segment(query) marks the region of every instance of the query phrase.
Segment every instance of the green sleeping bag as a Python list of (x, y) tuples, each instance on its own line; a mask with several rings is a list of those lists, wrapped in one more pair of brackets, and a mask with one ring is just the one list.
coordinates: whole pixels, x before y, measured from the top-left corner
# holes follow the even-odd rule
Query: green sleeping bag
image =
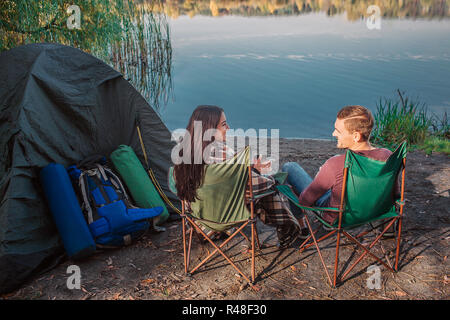
[(121, 145), (113, 152), (112, 152), (110, 157), (112, 162), (128, 188), (137, 206), (141, 208), (152, 208), (157, 206), (161, 206), (165, 209), (158, 217), (154, 218), (157, 225), (160, 225), (168, 219), (169, 215), (168, 211), (163, 201), (137, 156), (132, 148), (126, 145)]

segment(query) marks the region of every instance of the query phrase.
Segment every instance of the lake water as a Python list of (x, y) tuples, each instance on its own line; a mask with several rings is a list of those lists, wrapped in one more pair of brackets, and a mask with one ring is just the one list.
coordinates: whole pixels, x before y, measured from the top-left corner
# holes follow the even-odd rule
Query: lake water
[(405, 92), (409, 97), (426, 103), (429, 111), (441, 117), (444, 112), (450, 113), (450, 21), (446, 19), (381, 19), (381, 29), (369, 30), (365, 20), (349, 21), (344, 13), (329, 17), (324, 11), (300, 15), (249, 17), (228, 15), (219, 17), (197, 15), (193, 17), (181, 16), (170, 20), (171, 38), (173, 49), (173, 100), (160, 111), (162, 118), (170, 130), (185, 128), (193, 109), (199, 104), (214, 104), (224, 108), (231, 128), (278, 129), (280, 137), (331, 138), (336, 113), (342, 106), (357, 104), (365, 106), (375, 112), (377, 101), (382, 97), (398, 99), (397, 88)]

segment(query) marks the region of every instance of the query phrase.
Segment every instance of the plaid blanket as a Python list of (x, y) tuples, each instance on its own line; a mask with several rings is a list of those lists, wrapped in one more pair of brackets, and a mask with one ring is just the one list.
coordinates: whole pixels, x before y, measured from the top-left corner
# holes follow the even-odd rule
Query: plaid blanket
[(256, 200), (254, 208), (257, 215), (264, 224), (276, 226), (280, 247), (284, 247), (288, 246), (295, 241), (299, 234), (300, 230), (300, 225), (297, 219), (292, 212), (290, 207), (289, 200), (275, 188), (276, 182), (274, 178), (270, 176), (264, 176), (252, 170), (252, 183), (253, 195), (256, 197), (269, 191), (277, 191), (273, 193)]
[[(254, 203), (254, 211), (256, 216), (258, 216), (263, 223), (269, 225), (276, 227), (280, 247), (286, 247), (295, 241), (300, 233), (301, 226), (291, 210), (289, 200), (275, 188), (276, 180), (271, 176), (267, 176), (261, 175), (256, 169), (252, 169), (252, 186), (253, 196), (257, 198)], [(210, 157), (207, 163), (219, 163), (223, 161), (227, 158), (232, 156), (236, 153), (224, 143), (216, 141), (210, 150)], [(211, 239), (219, 238), (223, 235), (206, 227), (202, 224), (198, 225)], [(247, 184), (246, 191), (246, 201), (248, 209), (250, 210), (249, 201), (249, 188)], [(224, 232), (230, 236), (235, 231), (235, 227)], [(274, 191), (270, 195), (261, 196), (270, 191)]]
[[(254, 203), (254, 212), (264, 224), (270, 225), (276, 227), (280, 247), (286, 247), (293, 243), (297, 238), (300, 232), (300, 224), (293, 214), (290, 207), (289, 200), (275, 188), (276, 182), (274, 178), (270, 176), (264, 176), (252, 170), (252, 186), (253, 196), (257, 198)], [(223, 237), (221, 233), (212, 230), (201, 224), (198, 225), (209, 238), (216, 239)], [(246, 192), (246, 203), (250, 211), (249, 190), (247, 185)], [(236, 230), (233, 228), (224, 232), (230, 235)], [(258, 195), (263, 195), (273, 190), (275, 192), (258, 198)]]

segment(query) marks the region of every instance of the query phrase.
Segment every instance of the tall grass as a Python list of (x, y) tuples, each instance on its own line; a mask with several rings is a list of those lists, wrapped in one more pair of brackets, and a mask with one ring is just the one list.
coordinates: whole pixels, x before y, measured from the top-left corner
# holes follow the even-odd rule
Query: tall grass
[[(76, 47), (97, 57), (122, 73), (148, 101), (154, 109), (158, 110), (161, 103), (166, 104), (172, 92), (172, 51), (169, 26), (168, 21), (164, 14), (159, 14), (157, 8), (160, 4), (160, 0), (73, 0), (69, 1), (61, 0), (0, 0), (0, 52), (26, 43), (53, 42)], [(81, 24), (80, 29), (69, 29), (66, 24), (70, 14), (66, 10), (72, 4), (79, 6), (81, 14)]]
[(435, 137), (432, 136), (427, 138), (426, 139), (423, 144), (419, 146), (419, 150), (420, 149), (424, 151), (428, 154), (432, 154), (432, 152), (441, 152), (450, 155), (450, 140), (445, 138)]
[(432, 121), (432, 134), (437, 137), (439, 138), (446, 139), (450, 139), (450, 125), (448, 119), (447, 113), (446, 111), (441, 119), (436, 116), (433, 116)]
[(375, 144), (393, 149), (401, 143), (406, 140), (410, 149), (419, 148), (427, 150), (428, 152), (437, 151), (448, 153), (449, 145), (449, 126), (446, 113), (442, 119), (428, 113), (425, 103), (411, 100), (408, 97), (404, 98), (402, 93), (398, 90), (399, 99), (396, 100), (387, 98), (381, 99), (377, 102), (377, 111), (374, 117), (375, 119), (374, 129), (370, 140)]

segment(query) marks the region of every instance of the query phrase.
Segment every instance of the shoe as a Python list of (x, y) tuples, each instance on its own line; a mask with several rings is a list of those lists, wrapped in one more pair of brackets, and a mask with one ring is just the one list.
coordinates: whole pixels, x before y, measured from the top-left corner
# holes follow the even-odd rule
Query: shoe
[(280, 249), (286, 249), (292, 247), (296, 247), (297, 239), (301, 240), (305, 240), (309, 237), (310, 233), (308, 228), (301, 228), (298, 234), (294, 237), (286, 235), (286, 233), (283, 237), (280, 233), (279, 236), (279, 242), (277, 246)]
[[(392, 226), (383, 234), (382, 238), (391, 238), (395, 237), (398, 233), (398, 221), (394, 222), (393, 226)], [(379, 229), (381, 233), (384, 229), (384, 228), (382, 225)]]
[(304, 240), (309, 237), (310, 233), (308, 228), (302, 228), (300, 231), (298, 238)]
[(326, 226), (327, 225), (322, 224), (322, 228), (326, 231), (331, 231), (335, 230), (335, 228), (331, 228)]
[(278, 244), (278, 248), (283, 249), (289, 248), (295, 241), (298, 237), (298, 235), (296, 231), (296, 226), (293, 224), (288, 224), (290, 225), (285, 225), (277, 226), (276, 231), (277, 229)]

